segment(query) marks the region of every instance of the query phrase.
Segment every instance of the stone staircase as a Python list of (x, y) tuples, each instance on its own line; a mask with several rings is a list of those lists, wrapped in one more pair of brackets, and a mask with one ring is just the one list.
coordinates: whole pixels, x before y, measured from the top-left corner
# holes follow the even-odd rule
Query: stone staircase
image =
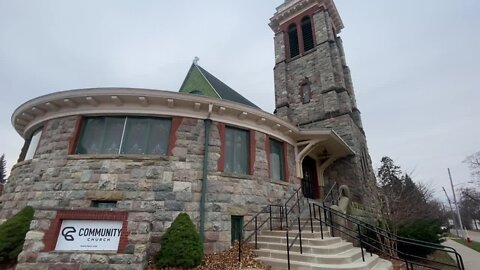
[[(309, 223), (302, 232), (302, 243), (303, 253), (300, 253), (299, 239), (298, 238), (290, 250), (290, 263), (291, 269), (302, 270), (322, 270), (337, 269), (360, 270), (394, 270), (391, 262), (381, 259), (377, 255), (368, 253), (364, 250), (365, 261), (362, 260), (361, 248), (354, 247), (352, 243), (344, 241), (339, 237), (332, 237), (329, 229), (323, 226), (323, 239), (321, 238), (320, 227), (318, 224), (314, 226), (313, 234)], [(262, 230), (257, 239), (257, 247), (256, 254), (259, 260), (275, 269), (281, 270), (288, 269), (287, 256), (287, 248), (286, 231), (285, 230)], [(290, 244), (298, 232), (298, 225), (294, 225), (289, 228), (289, 234)]]

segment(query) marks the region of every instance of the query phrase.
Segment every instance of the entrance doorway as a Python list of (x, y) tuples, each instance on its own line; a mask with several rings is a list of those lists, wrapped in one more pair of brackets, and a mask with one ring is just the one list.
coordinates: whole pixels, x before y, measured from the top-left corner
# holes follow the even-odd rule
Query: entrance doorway
[(302, 190), (305, 197), (313, 199), (317, 199), (320, 198), (319, 193), (318, 180), (316, 166), (316, 161), (308, 156), (304, 158), (302, 165), (303, 173), (302, 186)]

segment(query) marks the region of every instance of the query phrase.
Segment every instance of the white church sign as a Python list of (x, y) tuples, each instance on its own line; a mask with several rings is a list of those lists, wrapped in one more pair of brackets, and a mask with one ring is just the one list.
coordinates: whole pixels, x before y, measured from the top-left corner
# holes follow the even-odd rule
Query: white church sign
[(122, 221), (100, 220), (63, 220), (58, 237), (55, 250), (60, 251), (117, 251), (122, 230)]

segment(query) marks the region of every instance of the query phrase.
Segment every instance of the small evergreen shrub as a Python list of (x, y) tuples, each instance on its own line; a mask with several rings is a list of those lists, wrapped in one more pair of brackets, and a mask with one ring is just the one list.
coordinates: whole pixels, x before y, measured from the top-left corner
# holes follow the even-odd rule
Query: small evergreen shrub
[(198, 233), (188, 214), (184, 213), (180, 213), (162, 237), (160, 242), (161, 244), (161, 250), (157, 253), (155, 258), (157, 266), (161, 268), (169, 266), (174, 266), (186, 268), (192, 268), (200, 264), (203, 258), (203, 244), (202, 244)]
[[(439, 223), (435, 221), (418, 221), (412, 224), (400, 226), (397, 235), (418, 240), (430, 242), (437, 244), (441, 243), (440, 237), (441, 231)], [(413, 245), (408, 244), (399, 242), (398, 245), (398, 250), (403, 252), (426, 258), (427, 256), (435, 251), (435, 249)]]
[(26, 234), (29, 230), (30, 224), (33, 218), (34, 211), (32, 207), (27, 206), (15, 215), (0, 225), (0, 262), (9, 262), (16, 261), (17, 257), (22, 250)]

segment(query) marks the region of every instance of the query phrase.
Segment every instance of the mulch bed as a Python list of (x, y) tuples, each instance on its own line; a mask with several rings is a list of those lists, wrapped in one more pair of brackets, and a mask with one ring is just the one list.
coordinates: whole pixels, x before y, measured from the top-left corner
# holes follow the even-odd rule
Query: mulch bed
[[(240, 263), (238, 260), (238, 245), (235, 245), (230, 249), (226, 251), (218, 253), (208, 254), (205, 255), (204, 260), (200, 266), (193, 268), (195, 270), (237, 270), (239, 269), (272, 270), (272, 268), (263, 264), (262, 262), (255, 260), (254, 248), (252, 244), (247, 244), (242, 246), (242, 259)], [(148, 270), (155, 270), (157, 269), (152, 259), (149, 264)], [(180, 267), (169, 267), (167, 268), (161, 268), (164, 270), (184, 270)]]

